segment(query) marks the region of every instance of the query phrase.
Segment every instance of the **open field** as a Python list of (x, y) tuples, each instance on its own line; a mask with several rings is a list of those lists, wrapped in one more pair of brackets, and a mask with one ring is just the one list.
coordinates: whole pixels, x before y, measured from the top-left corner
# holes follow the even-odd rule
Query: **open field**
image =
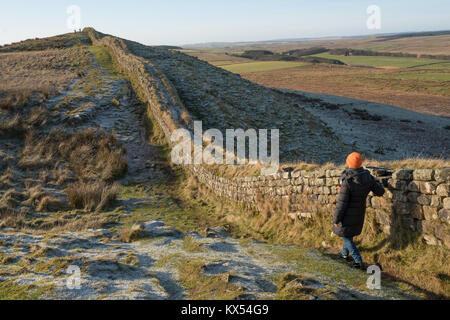
[(306, 65), (305, 63), (293, 62), (271, 61), (265, 61), (263, 62), (255, 62), (239, 63), (228, 65), (221, 65), (221, 67), (228, 71), (235, 73), (263, 72), (270, 71), (288, 69)]
[(352, 56), (334, 55), (327, 53), (323, 53), (315, 55), (316, 56), (331, 59), (336, 59), (341, 61), (349, 65), (371, 66), (376, 67), (385, 67), (408, 68), (414, 68), (418, 67), (423, 68), (427, 68), (427, 66), (439, 67), (443, 69), (450, 69), (449, 61), (443, 60), (418, 58), (400, 57), (369, 56)]
[(249, 63), (253, 62), (252, 60), (238, 57), (230, 55), (226, 55), (220, 50), (216, 53), (212, 50), (199, 51), (193, 50), (178, 50), (181, 52), (188, 54), (192, 54), (202, 60), (207, 61), (212, 64), (218, 66), (223, 66), (235, 64), (245, 63)]
[[(348, 64), (344, 66), (325, 64), (300, 63), (276, 61), (240, 63), (228, 64), (221, 66), (226, 70), (237, 73), (249, 80), (266, 86), (320, 94), (326, 94), (346, 97), (391, 105), (434, 115), (450, 117), (450, 62), (447, 60), (401, 57), (332, 55), (328, 53), (323, 53), (314, 56), (331, 59), (336, 59)], [(208, 61), (208, 55), (204, 55), (202, 49), (200, 51), (190, 50), (189, 54)], [(280, 44), (279, 47), (269, 47), (276, 52), (280, 52), (286, 49), (285, 44)], [(222, 49), (222, 57), (229, 57), (230, 49)], [(214, 57), (219, 60), (220, 52), (219, 48), (214, 48)], [(295, 49), (302, 48), (303, 44), (299, 43)]]
[(186, 49), (199, 50), (225, 50), (229, 52), (237, 53), (246, 50), (252, 50), (259, 49), (277, 52), (315, 47), (326, 47), (331, 49), (342, 48), (349, 48), (390, 52), (400, 52), (417, 54), (450, 55), (450, 35), (439, 35), (435, 36), (423, 36), (409, 37), (394, 39), (378, 36), (354, 38), (316, 39), (297, 41), (258, 42), (250, 43), (231, 43), (215, 45), (201, 44), (193, 46), (185, 46)]
[(288, 89), (307, 92), (340, 96), (392, 105), (424, 113), (450, 117), (450, 85), (448, 81), (443, 82), (434, 80), (436, 76), (448, 78), (448, 73), (429, 74), (417, 73), (400, 73), (396, 72), (344, 67), (311, 65), (309, 66), (292, 69), (264, 72), (241, 74), (244, 78), (266, 86)]

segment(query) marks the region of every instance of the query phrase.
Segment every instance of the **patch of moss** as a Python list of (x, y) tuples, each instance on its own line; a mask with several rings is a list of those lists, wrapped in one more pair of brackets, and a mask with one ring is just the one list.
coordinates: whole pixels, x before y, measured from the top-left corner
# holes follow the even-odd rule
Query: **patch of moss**
[(202, 243), (194, 240), (195, 239), (191, 236), (188, 236), (183, 238), (183, 242), (182, 249), (187, 252), (192, 252), (192, 253), (205, 251), (204, 250), (202, 246)]
[(94, 56), (100, 67), (109, 71), (113, 77), (117, 77), (121, 74), (120, 69), (113, 59), (111, 54), (110, 53), (107, 48), (99, 46), (91, 46), (90, 45), (89, 50)]
[(6, 265), (14, 263), (14, 262), (17, 258), (16, 256), (7, 254), (2, 252), (0, 252), (0, 264), (2, 265)]
[(47, 297), (52, 294), (53, 287), (52, 285), (44, 284), (39, 285), (35, 284), (19, 285), (14, 282), (18, 279), (13, 279), (1, 282), (0, 283), (0, 300), (38, 300)]
[(204, 300), (213, 298), (217, 300), (232, 300), (244, 293), (243, 288), (236, 286), (228, 281), (228, 277), (221, 275), (208, 276), (203, 273), (203, 269), (205, 265), (205, 261), (197, 260), (186, 260), (179, 263), (178, 268), (181, 283), (188, 290), (189, 299), (196, 300)]
[(36, 272), (41, 273), (45, 273), (50, 274), (54, 276), (60, 276), (64, 274), (69, 266), (75, 264), (75, 258), (61, 257), (57, 257), (51, 259), (47, 261), (42, 261), (38, 262), (34, 265), (33, 266), (33, 270)]
[(155, 268), (161, 268), (165, 267), (169, 264), (175, 260), (176, 260), (182, 256), (181, 253), (173, 253), (175, 254), (171, 254), (164, 256), (157, 261), (154, 265)]
[(134, 253), (130, 252), (120, 261), (123, 263), (129, 265), (138, 266), (140, 262), (139, 259)]

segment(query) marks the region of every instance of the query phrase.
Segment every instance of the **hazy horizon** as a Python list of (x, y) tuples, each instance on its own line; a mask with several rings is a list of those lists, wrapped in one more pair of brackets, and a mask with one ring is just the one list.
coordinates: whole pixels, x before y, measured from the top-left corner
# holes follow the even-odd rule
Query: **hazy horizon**
[[(89, 2), (85, 0), (75, 1), (42, 1), (35, 3), (20, 0), (2, 4), (0, 15), (0, 45), (37, 37), (41, 38), (73, 31), (68, 29), (67, 22), (69, 15), (66, 9), (73, 4), (80, 8), (81, 28), (89, 26), (106, 33), (152, 45), (184, 45), (208, 43), (258, 42), (289, 39), (364, 36), (393, 33), (450, 30), (450, 4), (439, 0), (421, 1), (366, 1), (348, 0), (337, 3), (330, 0), (324, 0), (315, 2), (286, 0), (280, 3), (266, 0), (230, 1), (224, 2), (209, 0), (184, 1), (174, 0), (164, 2), (132, 0), (125, 4), (111, 3), (104, 1)], [(381, 24), (379, 29), (369, 29), (366, 24), (370, 16), (366, 10), (371, 5), (379, 6), (381, 15)]]

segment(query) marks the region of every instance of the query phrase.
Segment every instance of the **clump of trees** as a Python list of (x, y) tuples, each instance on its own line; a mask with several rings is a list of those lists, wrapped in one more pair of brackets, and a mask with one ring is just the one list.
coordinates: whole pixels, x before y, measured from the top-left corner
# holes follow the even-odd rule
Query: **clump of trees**
[(345, 63), (335, 59), (331, 59), (320, 57), (312, 56), (310, 55), (321, 53), (329, 50), (325, 48), (311, 48), (309, 49), (305, 49), (293, 50), (281, 53), (275, 53), (271, 51), (265, 50), (248, 50), (240, 55), (234, 55), (236, 56), (259, 61), (293, 61), (315, 63), (324, 63), (340, 65), (345, 65)]

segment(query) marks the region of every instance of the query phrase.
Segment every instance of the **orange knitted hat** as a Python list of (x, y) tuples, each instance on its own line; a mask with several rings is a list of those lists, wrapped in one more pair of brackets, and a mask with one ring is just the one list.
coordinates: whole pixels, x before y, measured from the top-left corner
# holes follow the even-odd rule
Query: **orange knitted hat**
[(363, 161), (361, 154), (354, 152), (348, 156), (346, 162), (350, 169), (351, 168), (356, 169), (361, 168)]

